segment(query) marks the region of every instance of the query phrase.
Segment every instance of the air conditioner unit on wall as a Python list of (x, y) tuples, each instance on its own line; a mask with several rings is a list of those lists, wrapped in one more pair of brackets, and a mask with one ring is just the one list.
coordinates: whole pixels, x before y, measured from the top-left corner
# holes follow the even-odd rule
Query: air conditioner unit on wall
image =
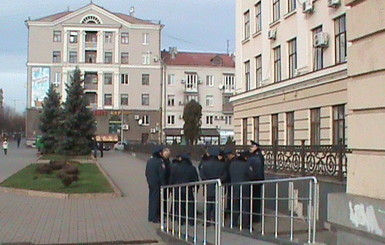
[(312, 13), (314, 11), (313, 0), (305, 0), (303, 4), (303, 13)]
[(328, 47), (329, 38), (328, 34), (324, 32), (320, 32), (315, 35), (315, 39), (314, 46), (316, 47), (323, 48)]
[(331, 7), (336, 8), (340, 6), (341, 4), (341, 0), (328, 0), (328, 7)]
[(122, 129), (124, 130), (128, 130), (129, 129), (129, 125), (128, 124), (124, 124), (123, 126), (122, 124)]
[(275, 40), (277, 35), (277, 31), (275, 30), (269, 30), (268, 35), (268, 39), (273, 40)]
[(139, 115), (135, 115), (134, 118), (135, 120), (139, 120), (140, 118), (140, 116)]

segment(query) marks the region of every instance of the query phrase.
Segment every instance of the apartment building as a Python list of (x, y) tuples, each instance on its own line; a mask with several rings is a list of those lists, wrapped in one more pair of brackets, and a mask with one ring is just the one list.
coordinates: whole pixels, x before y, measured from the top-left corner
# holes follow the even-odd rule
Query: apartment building
[(302, 144), (325, 145), (336, 144), (341, 141), (347, 143), (346, 135), (347, 121), (347, 53), (346, 8), (343, 1), (309, 0), (243, 0), (236, 3), (236, 94), (231, 100), (234, 106), (235, 138), (238, 144), (247, 144), (249, 140), (256, 140), (262, 144), (297, 145)]
[(130, 14), (116, 13), (111, 12), (92, 3), (77, 10), (62, 12), (38, 19), (25, 21), (29, 31), (27, 67), (28, 71), (27, 137), (35, 137), (38, 133), (38, 117), (45, 94), (50, 84), (54, 85), (64, 102), (66, 95), (65, 86), (70, 79), (72, 71), (78, 66), (84, 76), (85, 93), (89, 100), (97, 121), (97, 134), (120, 134), (123, 128), (124, 139), (144, 142), (153, 141), (158, 141), (160, 134), (160, 96), (161, 86), (160, 39), (162, 27), (161, 23), (139, 19), (134, 16), (134, 9), (130, 9)]
[(183, 112), (185, 104), (192, 100), (199, 102), (202, 106), (202, 117), (201, 134), (199, 144), (225, 144), (229, 136), (233, 139), (233, 109), (230, 103), (230, 98), (235, 90), (235, 63), (232, 55), (211, 53), (182, 52), (178, 52), (176, 48), (170, 48), (170, 51), (162, 51), (162, 60), (164, 64), (164, 98), (163, 127), (165, 142), (169, 144), (181, 143), (183, 140)]

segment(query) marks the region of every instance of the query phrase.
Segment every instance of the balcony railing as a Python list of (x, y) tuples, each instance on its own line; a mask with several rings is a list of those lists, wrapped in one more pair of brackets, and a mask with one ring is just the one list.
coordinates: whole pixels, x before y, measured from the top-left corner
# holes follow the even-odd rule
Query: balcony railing
[(96, 49), (97, 47), (97, 42), (85, 42), (85, 48), (88, 49)]
[(98, 84), (96, 83), (85, 83), (84, 86), (85, 90), (97, 90), (98, 88)]

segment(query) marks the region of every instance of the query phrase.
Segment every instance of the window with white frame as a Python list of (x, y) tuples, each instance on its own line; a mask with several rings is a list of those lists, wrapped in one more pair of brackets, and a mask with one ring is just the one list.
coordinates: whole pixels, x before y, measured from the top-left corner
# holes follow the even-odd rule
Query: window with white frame
[(69, 63), (77, 63), (78, 61), (77, 51), (70, 51), (69, 54)]
[(59, 51), (53, 51), (53, 63), (60, 63), (61, 61), (61, 52)]
[(347, 55), (347, 46), (346, 25), (346, 17), (347, 16), (343, 15), (335, 19), (335, 48), (336, 46), (335, 53), (335, 58), (336, 64), (342, 63), (346, 61)]
[(274, 82), (278, 82), (282, 80), (282, 76), (281, 59), (281, 47), (279, 46), (273, 49), (274, 57)]
[(121, 74), (121, 84), (129, 84), (129, 75), (127, 74)]
[(175, 95), (168, 95), (167, 100), (167, 105), (170, 106), (174, 106), (175, 104)]
[(213, 101), (213, 95), (206, 95), (206, 106), (213, 106), (214, 102)]
[(55, 77), (53, 86), (54, 85), (55, 86), (59, 86), (61, 82), (61, 72), (55, 72)]
[(317, 35), (323, 31), (322, 26), (320, 26), (312, 30), (313, 34), (313, 69), (314, 71), (322, 69), (324, 65), (323, 56), (324, 52), (323, 51), (323, 47), (317, 47), (314, 45), (316, 42)]
[(147, 106), (149, 106), (150, 102), (150, 95), (148, 94), (142, 94), (142, 105)]
[(225, 118), (225, 124), (227, 125), (231, 125), (232, 123), (232, 116), (226, 115), (228, 116), (223, 117)]
[(206, 116), (206, 124), (209, 125), (213, 125), (214, 123), (214, 116), (210, 115), (208, 116)]
[(244, 64), (245, 79), (246, 85), (246, 91), (252, 90), (251, 89), (251, 83), (250, 79), (251, 81), (250, 74), (250, 61), (246, 61)]
[(193, 100), (197, 102), (200, 102), (198, 100), (198, 96), (196, 95), (187, 95), (185, 98), (185, 103), (187, 103)]
[(230, 92), (235, 90), (235, 75), (233, 74), (225, 74), (224, 77), (224, 87), (225, 91), (229, 91)]
[(287, 0), (287, 10), (288, 10), (287, 12), (289, 13), (295, 10), (296, 8), (296, 1), (298, 0)]
[(195, 73), (187, 73), (186, 76), (186, 88), (192, 90), (196, 90), (198, 85), (198, 75)]
[(295, 38), (288, 42), (288, 47), (289, 71), (289, 78), (293, 78), (295, 76), (295, 72), (297, 68), (297, 39)]
[(214, 76), (212, 75), (207, 75), (206, 78), (206, 85), (212, 87), (214, 86)]
[(262, 27), (262, 18), (261, 14), (262, 16), (261, 5), (261, 1), (259, 2), (255, 5), (255, 31), (256, 33), (261, 31)]
[(141, 44), (145, 45), (149, 45), (149, 33), (143, 33), (143, 43)]
[(168, 85), (172, 85), (175, 84), (175, 74), (168, 74), (168, 78), (167, 81)]
[(104, 105), (107, 106), (111, 106), (112, 104), (112, 94), (104, 94)]
[(245, 12), (243, 16), (244, 20), (244, 40), (246, 40), (250, 38), (250, 12), (249, 10)]
[(150, 123), (150, 116), (148, 115), (142, 115), (141, 117), (142, 125), (148, 126)]
[(107, 85), (112, 85), (113, 81), (113, 74), (111, 73), (104, 73), (104, 84)]
[(142, 64), (147, 65), (151, 64), (150, 63), (151, 55), (146, 53), (142, 55)]
[(167, 124), (170, 125), (174, 125), (175, 123), (175, 115), (168, 115), (167, 118)]
[(257, 55), (255, 59), (256, 63), (256, 86), (257, 88), (261, 86), (262, 84), (262, 55)]
[(104, 63), (108, 64), (112, 64), (113, 59), (112, 52), (105, 52)]
[(280, 0), (272, 0), (273, 7), (272, 10), (273, 8), (272, 22), (275, 22), (279, 20), (280, 18)]
[(142, 85), (145, 85), (146, 86), (150, 85), (150, 74), (142, 74)]
[(78, 32), (76, 31), (70, 31), (69, 42), (72, 43), (77, 43), (78, 41)]
[(123, 106), (127, 106), (129, 102), (128, 95), (129, 94), (121, 94), (121, 105)]
[(61, 31), (53, 31), (53, 42), (61, 42)]
[(112, 43), (113, 33), (111, 32), (105, 32), (104, 36), (104, 40), (106, 44), (108, 43)]
[(121, 64), (129, 64), (129, 53), (127, 52), (122, 52), (121, 55)]
[(122, 32), (121, 35), (121, 43), (124, 44), (128, 44), (129, 42), (129, 33), (127, 32)]

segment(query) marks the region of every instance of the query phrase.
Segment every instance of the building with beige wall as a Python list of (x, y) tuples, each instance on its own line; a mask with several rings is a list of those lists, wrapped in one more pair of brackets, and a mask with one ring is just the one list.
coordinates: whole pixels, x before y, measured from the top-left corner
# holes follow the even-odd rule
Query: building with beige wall
[(170, 51), (162, 51), (162, 60), (164, 64), (164, 97), (163, 128), (165, 140), (168, 144), (183, 142), (183, 113), (184, 107), (189, 101), (194, 100), (198, 102), (202, 105), (202, 117), (201, 134), (199, 144), (225, 144), (228, 137), (233, 138), (233, 108), (229, 101), (235, 89), (235, 63), (232, 55), (211, 53), (183, 52), (178, 52), (176, 48), (170, 48)]
[(129, 14), (113, 13), (92, 3), (75, 11), (67, 11), (38, 19), (25, 21), (29, 31), (28, 48), (28, 114), (27, 133), (28, 137), (34, 137), (38, 132), (38, 114), (49, 83), (54, 85), (64, 102), (66, 95), (65, 87), (75, 67), (79, 68), (84, 76), (85, 93), (90, 102), (90, 106), (94, 111), (97, 121), (97, 134), (119, 133), (123, 124), (125, 139), (145, 142), (150, 141), (158, 141), (160, 134), (160, 99), (161, 81), (160, 45), (161, 31), (163, 26), (159, 23), (144, 20), (134, 17), (134, 10)]
[(236, 3), (236, 94), (231, 100), (234, 106), (235, 138), (238, 144), (246, 144), (250, 140), (257, 140), (262, 144), (299, 145), (304, 140), (306, 144), (325, 145), (336, 144), (342, 140), (347, 143), (346, 135), (347, 121), (347, 69), (346, 56), (347, 52), (346, 29), (346, 8), (341, 1), (334, 1), (336, 5), (330, 5), (327, 1), (319, 0), (315, 1), (309, 0), (300, 5), (297, 0), (243, 0)]

